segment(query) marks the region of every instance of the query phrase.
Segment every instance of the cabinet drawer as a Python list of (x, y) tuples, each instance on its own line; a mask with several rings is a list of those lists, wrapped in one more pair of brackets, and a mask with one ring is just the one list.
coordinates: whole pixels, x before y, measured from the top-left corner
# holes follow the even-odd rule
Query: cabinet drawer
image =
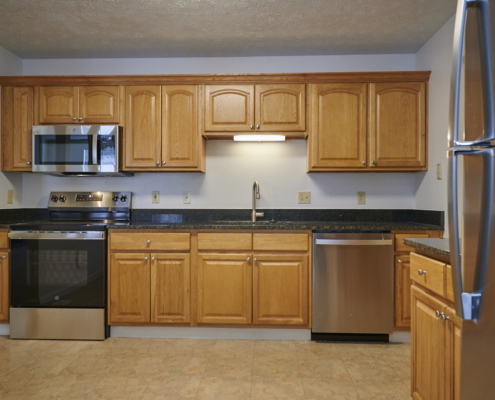
[(413, 248), (404, 244), (403, 242), (404, 238), (429, 238), (431, 234), (427, 233), (405, 233), (403, 234), (395, 234), (395, 251), (398, 252), (408, 252), (413, 251)]
[(190, 250), (190, 233), (111, 233), (110, 246), (111, 250), (154, 250), (158, 251), (162, 250), (173, 251), (186, 251)]
[(446, 286), (446, 298), (451, 301), (454, 302), (454, 293), (453, 288), (452, 273), (452, 269), (450, 265), (446, 265), (446, 271), (445, 269), (446, 278), (445, 282)]
[(198, 233), (198, 250), (252, 250), (252, 233), (236, 233), (232, 234), (228, 233)]
[(301, 251), (308, 251), (309, 246), (308, 239), (309, 241), (308, 234), (273, 234), (255, 233), (253, 236), (253, 250), (278, 250)]
[[(417, 283), (434, 292), (444, 297), (445, 281), (445, 274), (446, 264), (411, 252), (410, 261), (410, 265), (411, 279)], [(419, 274), (420, 270), (423, 274)]]
[(9, 245), (8, 232), (0, 232), (0, 249), (8, 249), (9, 247)]

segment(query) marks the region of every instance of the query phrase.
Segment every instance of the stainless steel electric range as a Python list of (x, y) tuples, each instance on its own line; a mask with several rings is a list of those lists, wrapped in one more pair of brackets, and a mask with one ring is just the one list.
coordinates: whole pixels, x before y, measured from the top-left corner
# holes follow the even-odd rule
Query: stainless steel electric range
[(109, 336), (109, 328), (106, 322), (107, 288), (107, 236), (106, 232), (108, 224), (129, 224), (131, 211), (131, 192), (51, 192), (48, 205), (49, 219), (44, 221), (21, 223), (12, 225), (9, 235), (11, 242), (11, 284), (10, 337), (16, 339), (54, 339), (103, 340)]

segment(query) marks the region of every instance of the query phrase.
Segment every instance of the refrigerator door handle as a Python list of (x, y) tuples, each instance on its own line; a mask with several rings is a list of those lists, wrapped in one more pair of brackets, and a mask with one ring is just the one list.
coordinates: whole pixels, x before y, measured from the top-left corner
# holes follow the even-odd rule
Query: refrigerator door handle
[[(449, 154), (448, 195), (449, 230), (452, 274), (456, 315), (464, 320), (478, 320), (481, 312), (483, 291), (485, 286), (486, 272), (489, 262), (488, 257), (490, 241), (493, 207), (493, 199), (495, 188), (495, 148), (488, 148), (480, 150), (451, 150)], [(475, 156), (483, 158), (483, 163), (481, 203), (480, 211), (482, 216), (478, 232), (479, 238), (476, 260), (465, 260), (465, 266), (469, 262), (474, 264), (473, 292), (464, 291), (466, 290), (463, 280), (463, 273), (473, 272), (468, 267), (463, 268), (459, 236), (460, 232), (459, 209), (459, 202), (458, 198), (459, 190), (458, 174), (459, 170), (459, 156)]]

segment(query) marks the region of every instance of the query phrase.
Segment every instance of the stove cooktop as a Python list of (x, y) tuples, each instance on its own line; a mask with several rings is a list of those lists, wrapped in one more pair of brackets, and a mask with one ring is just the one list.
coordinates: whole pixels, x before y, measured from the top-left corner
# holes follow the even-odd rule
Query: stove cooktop
[(129, 225), (129, 222), (99, 221), (92, 222), (90, 221), (38, 221), (34, 222), (27, 222), (14, 224), (10, 226), (11, 230), (20, 231), (103, 231), (107, 229), (107, 225)]

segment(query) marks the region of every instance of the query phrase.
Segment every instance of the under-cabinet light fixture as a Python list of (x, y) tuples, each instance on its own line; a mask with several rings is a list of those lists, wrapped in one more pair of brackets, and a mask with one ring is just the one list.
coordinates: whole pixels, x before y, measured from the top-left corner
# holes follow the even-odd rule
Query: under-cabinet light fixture
[(257, 141), (259, 142), (264, 141), (285, 141), (285, 136), (283, 135), (234, 135), (234, 141), (248, 141), (252, 142)]

